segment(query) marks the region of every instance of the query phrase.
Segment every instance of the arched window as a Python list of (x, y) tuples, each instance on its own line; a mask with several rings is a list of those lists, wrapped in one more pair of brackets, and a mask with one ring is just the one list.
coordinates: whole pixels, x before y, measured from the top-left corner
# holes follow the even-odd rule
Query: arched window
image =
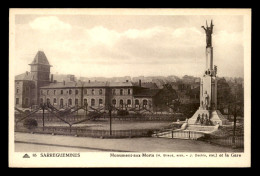
[(75, 90), (75, 94), (77, 95), (78, 94), (78, 90)]
[(63, 101), (63, 99), (60, 99), (60, 107), (63, 107), (64, 106)]
[(123, 95), (123, 89), (120, 89), (120, 95)]
[(93, 96), (95, 92), (93, 88), (91, 91)]
[(121, 104), (119, 105), (123, 105), (123, 100), (121, 99), (119, 103)]
[(103, 105), (103, 99), (99, 99), (99, 105)]
[(61, 90), (61, 94), (63, 94), (63, 90)]
[(56, 104), (57, 102), (56, 98), (53, 99), (53, 104)]
[(84, 99), (84, 106), (88, 105), (87, 104), (87, 99)]
[(112, 105), (116, 105), (116, 100), (114, 98), (112, 101)]
[(68, 101), (68, 105), (71, 106), (72, 104), (72, 99), (69, 99)]
[(95, 99), (91, 99), (91, 106), (95, 106)]
[(147, 105), (147, 100), (143, 100), (143, 107), (146, 107)]
[(99, 95), (102, 95), (102, 89), (99, 89)]
[(131, 105), (131, 100), (129, 98), (127, 101), (127, 105)]
[(69, 90), (69, 94), (72, 94), (72, 90)]
[(19, 88), (17, 88), (16, 91), (16, 93), (19, 93)]
[(135, 101), (135, 107), (138, 107), (139, 105), (139, 100), (137, 98)]
[(48, 97), (47, 99), (47, 104), (51, 103), (50, 102), (50, 99)]

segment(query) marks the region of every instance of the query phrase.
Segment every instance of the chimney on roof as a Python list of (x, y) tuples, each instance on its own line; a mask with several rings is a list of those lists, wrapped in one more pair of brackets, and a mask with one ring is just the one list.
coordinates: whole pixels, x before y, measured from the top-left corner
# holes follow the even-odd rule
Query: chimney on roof
[(141, 79), (139, 79), (139, 87), (141, 87)]
[(63, 80), (63, 85), (65, 85), (65, 80)]
[(51, 74), (51, 82), (53, 82), (53, 74)]

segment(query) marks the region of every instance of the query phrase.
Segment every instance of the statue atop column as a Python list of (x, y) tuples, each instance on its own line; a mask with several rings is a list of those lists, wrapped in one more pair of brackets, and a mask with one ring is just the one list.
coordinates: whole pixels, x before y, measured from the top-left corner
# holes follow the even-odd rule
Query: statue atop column
[(206, 34), (206, 41), (207, 47), (211, 47), (212, 45), (212, 36), (211, 36), (213, 32), (213, 28), (214, 24), (213, 26), (212, 21), (211, 19), (211, 24), (209, 28), (206, 20), (206, 29), (204, 26), (200, 26), (205, 30)]

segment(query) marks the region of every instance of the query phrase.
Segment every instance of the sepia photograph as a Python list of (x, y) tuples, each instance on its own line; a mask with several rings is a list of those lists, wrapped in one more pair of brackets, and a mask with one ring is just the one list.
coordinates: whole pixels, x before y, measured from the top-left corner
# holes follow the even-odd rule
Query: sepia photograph
[(251, 9), (35, 9), (31, 9), (10, 9), (9, 28), (9, 167), (250, 167), (251, 133)]

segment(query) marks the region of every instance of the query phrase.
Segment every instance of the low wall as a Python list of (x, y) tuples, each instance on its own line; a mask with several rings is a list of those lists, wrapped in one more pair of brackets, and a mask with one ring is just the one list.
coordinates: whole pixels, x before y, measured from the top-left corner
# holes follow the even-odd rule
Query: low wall
[(15, 127), (15, 132), (35, 133), (48, 134), (77, 136), (84, 137), (94, 137), (101, 138), (99, 137), (110, 138), (117, 138), (136, 137), (150, 137), (152, 134), (153, 129), (129, 130), (112, 130), (111, 133), (112, 131), (111, 136), (109, 130), (92, 130), (79, 128), (73, 127), (72, 128), (66, 127), (38, 127), (33, 129), (29, 129), (22, 127)]

